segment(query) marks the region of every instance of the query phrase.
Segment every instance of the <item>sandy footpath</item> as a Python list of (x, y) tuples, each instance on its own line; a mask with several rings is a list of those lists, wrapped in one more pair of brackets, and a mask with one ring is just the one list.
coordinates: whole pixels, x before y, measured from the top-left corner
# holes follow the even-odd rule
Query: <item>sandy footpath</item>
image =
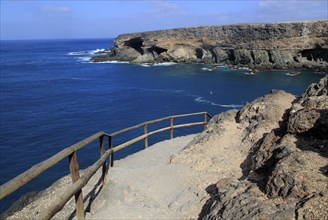
[(170, 156), (177, 153), (189, 143), (196, 135), (187, 135), (189, 136), (180, 137), (158, 143), (138, 153), (121, 160), (115, 161), (114, 167), (109, 170), (108, 177), (108, 183), (94, 203), (91, 219), (154, 219), (183, 218), (199, 205), (199, 202), (204, 198), (199, 198), (190, 188), (190, 183), (193, 176), (190, 166), (181, 164), (170, 164)]
[(240, 178), (242, 175), (242, 170), (240, 166), (247, 154), (240, 149), (240, 138), (242, 131), (234, 121), (225, 123), (226, 132), (204, 139), (205, 133), (180, 137), (158, 143), (145, 150), (119, 161), (115, 161), (115, 166), (109, 170), (108, 177), (108, 183), (94, 202), (91, 212), (90, 219), (194, 219), (198, 217), (205, 203), (210, 198), (205, 189), (217, 182), (220, 178), (231, 177)]

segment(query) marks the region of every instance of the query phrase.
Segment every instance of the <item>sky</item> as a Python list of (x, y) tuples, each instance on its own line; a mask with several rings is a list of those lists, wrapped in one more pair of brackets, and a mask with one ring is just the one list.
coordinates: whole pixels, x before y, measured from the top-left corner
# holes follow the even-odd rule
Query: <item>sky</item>
[(328, 20), (328, 0), (206, 0), (201, 1), (195, 0), (177, 0), (173, 1), (159, 0), (123, 0), (119, 1), (109, 0), (104, 1), (90, 0), (61, 1), (49, 0), (0, 0), (1, 5), (0, 22), (1, 26), (0, 39), (5, 40), (28, 39), (63, 39), (86, 38), (113, 38), (120, 34), (174, 28), (195, 26), (233, 24), (242, 23), (262, 23), (292, 21), (309, 20)]

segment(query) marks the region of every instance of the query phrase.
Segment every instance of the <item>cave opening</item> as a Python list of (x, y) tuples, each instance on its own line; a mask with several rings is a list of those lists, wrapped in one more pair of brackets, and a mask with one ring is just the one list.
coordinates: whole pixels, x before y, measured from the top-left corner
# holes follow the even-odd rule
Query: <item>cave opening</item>
[(136, 37), (138, 38), (131, 38), (131, 39), (124, 42), (124, 46), (128, 46), (134, 49), (140, 53), (142, 56), (144, 53), (144, 52), (142, 48), (143, 44), (143, 41), (141, 37)]
[(306, 57), (308, 61), (312, 61), (313, 58), (311, 54), (309, 55), (306, 56)]
[(320, 48), (317, 48), (313, 49), (309, 49), (301, 51), (301, 56), (305, 58), (309, 61), (324, 61), (328, 62), (328, 49)]
[(149, 52), (153, 53), (154, 55), (158, 55), (164, 52), (167, 52), (167, 49), (156, 46), (153, 46), (149, 48), (148, 51)]
[(203, 57), (203, 50), (200, 48), (196, 48), (195, 50), (196, 56), (198, 59), (202, 59)]
[(268, 50), (267, 53), (269, 58), (269, 62), (272, 63), (274, 63), (274, 57), (271, 51)]
[(234, 50), (230, 49), (228, 52), (228, 60), (231, 62), (235, 62), (236, 58), (235, 55)]

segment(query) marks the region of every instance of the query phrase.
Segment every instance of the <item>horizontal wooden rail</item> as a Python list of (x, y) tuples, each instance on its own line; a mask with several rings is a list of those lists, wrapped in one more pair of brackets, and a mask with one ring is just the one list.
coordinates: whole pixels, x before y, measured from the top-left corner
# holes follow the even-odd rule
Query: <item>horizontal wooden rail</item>
[[(40, 219), (50, 219), (65, 206), (65, 204), (75, 195), (76, 201), (77, 219), (84, 219), (84, 213), (82, 189), (101, 166), (102, 168), (102, 183), (104, 184), (105, 175), (107, 174), (106, 163), (108, 157), (110, 165), (113, 166), (114, 157), (114, 153), (124, 148), (144, 139), (145, 147), (148, 147), (148, 137), (158, 133), (170, 130), (170, 138), (173, 138), (173, 130), (181, 128), (202, 125), (207, 126), (207, 117), (212, 118), (212, 116), (206, 112), (199, 112), (197, 113), (183, 114), (165, 117), (149, 121), (133, 126), (121, 130), (110, 134), (99, 132), (86, 138), (83, 140), (63, 150), (46, 160), (33, 166), (29, 169), (15, 178), (0, 186), (0, 199), (2, 199), (16, 190), (48, 169), (64, 159), (69, 158), (70, 163), (69, 165), (73, 182), (73, 185), (56, 200), (53, 207), (43, 213)], [(99, 138), (100, 146), (100, 159), (87, 169), (81, 177), (79, 173), (79, 165), (77, 157), (77, 151)], [(113, 143), (112, 141), (113, 137), (122, 133), (142, 127), (143, 127), (144, 134), (121, 144), (113, 148)], [(197, 115), (204, 115), (204, 121), (185, 124), (174, 125), (174, 118), (193, 116)], [(164, 121), (169, 120), (169, 126), (150, 132), (148, 130), (148, 125)], [(105, 152), (104, 138), (108, 136), (108, 150)]]
[(206, 112), (199, 112), (195, 113), (184, 114), (176, 115), (170, 117), (176, 118), (185, 117), (198, 115), (209, 114)]
[(144, 139), (150, 135), (146, 134), (143, 134), (145, 135), (142, 135), (138, 137), (124, 143), (117, 146), (113, 148), (113, 152), (116, 152), (124, 148), (137, 142)]
[(165, 117), (158, 119), (153, 120), (141, 123), (137, 125), (126, 128), (115, 132), (110, 134), (109, 135), (113, 137), (119, 134), (124, 133), (128, 131), (136, 129), (145, 125), (145, 124), (149, 124), (148, 125), (156, 123), (170, 119), (171, 117), (174, 118), (184, 117), (191, 116), (200, 115), (205, 114), (211, 118), (212, 118), (212, 116), (206, 112), (199, 112), (197, 113), (183, 114), (171, 116)]
[(117, 146), (113, 148), (113, 153), (118, 151), (128, 146), (138, 142), (152, 135), (166, 131), (171, 129), (172, 128), (181, 128), (194, 126), (203, 125), (206, 123), (202, 122), (196, 122), (198, 123), (194, 123), (186, 124), (177, 125), (170, 127), (162, 128), (148, 133), (140, 136)]
[(29, 169), (23, 173), (6, 183), (0, 186), (0, 199), (4, 198), (5, 197), (10, 194), (36, 177), (56, 164), (66, 158), (75, 151), (76, 151), (81, 148), (90, 143), (101, 136), (105, 134), (104, 132), (99, 132), (95, 134), (69, 147), (61, 151), (48, 159), (33, 166)]

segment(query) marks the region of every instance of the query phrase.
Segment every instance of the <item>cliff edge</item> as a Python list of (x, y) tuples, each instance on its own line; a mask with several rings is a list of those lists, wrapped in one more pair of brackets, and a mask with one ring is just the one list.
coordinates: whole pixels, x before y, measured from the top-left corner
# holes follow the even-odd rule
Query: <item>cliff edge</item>
[(92, 60), (96, 62), (117, 60), (122, 61), (128, 61), (134, 63), (153, 63), (162, 62), (222, 64), (248, 66), (248, 67), (260, 69), (280, 69), (307, 68), (316, 70), (327, 71), (328, 61), (328, 21), (303, 21), (301, 22), (271, 23), (265, 24), (246, 24), (215, 26), (205, 26), (174, 29), (127, 34), (119, 35), (115, 40), (115, 45), (108, 54), (93, 57)]

